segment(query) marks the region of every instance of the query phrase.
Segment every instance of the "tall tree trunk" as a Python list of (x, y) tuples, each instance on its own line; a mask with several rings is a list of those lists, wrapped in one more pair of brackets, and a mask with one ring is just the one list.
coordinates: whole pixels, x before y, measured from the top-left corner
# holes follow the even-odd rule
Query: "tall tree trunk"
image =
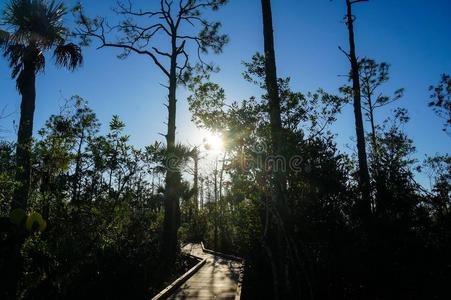
[[(264, 33), (265, 65), (266, 77), (265, 79), (269, 102), (272, 149), (272, 154), (276, 156), (283, 155), (282, 127), (280, 101), (278, 86), (277, 75), (273, 30), (271, 4), (270, 0), (262, 0)], [(273, 173), (275, 190), (273, 197), (276, 197), (276, 203), (285, 204), (284, 195), (283, 193), (286, 189), (285, 177), (283, 171), (275, 168)]]
[[(193, 177), (194, 185), (193, 187), (194, 191), (194, 196), (193, 194), (195, 209), (198, 210), (199, 208), (199, 175), (198, 177), (199, 171), (199, 157), (198, 153), (195, 153), (193, 158), (194, 162), (194, 173)], [(197, 147), (196, 150), (194, 151), (197, 151)]]
[(200, 209), (203, 209), (204, 205), (204, 178), (202, 177), (201, 176), (200, 181)]
[(370, 91), (367, 91), (368, 97), (368, 102), (369, 118), (371, 126), (371, 145), (373, 153), (373, 157), (374, 161), (372, 167), (373, 171), (372, 175), (375, 183), (374, 190), (375, 188), (375, 199), (373, 200), (373, 204), (374, 210), (373, 214), (381, 216), (386, 213), (384, 200), (386, 191), (385, 190), (384, 174), (381, 172), (380, 163), (379, 150), (377, 140), (376, 123), (374, 113), (374, 108)]
[(372, 93), (369, 86), (371, 84), (367, 82), (365, 82), (366, 89), (364, 91), (366, 95), (368, 108), (368, 118), (370, 122), (371, 128), (371, 147), (373, 152), (375, 163), (375, 167), (376, 171), (378, 170), (379, 162), (377, 141), (376, 124), (375, 117), (374, 112), (375, 114), (375, 108), (373, 104)]
[(371, 127), (371, 139), (373, 151), (377, 156), (377, 141), (376, 136), (377, 138), (376, 131), (376, 127), (374, 117), (374, 109), (373, 105), (371, 101), (371, 97), (369, 97), (369, 102), (368, 100), (369, 108), (369, 116)]
[(223, 185), (224, 171), (226, 159), (227, 152), (225, 150), (224, 152), (222, 162), (219, 179), (219, 199), (222, 199), (223, 193)]
[[(177, 238), (177, 233), (180, 223), (180, 212), (178, 194), (178, 190), (180, 186), (180, 180), (179, 171), (167, 166), (166, 178), (165, 197), (164, 204), (165, 210), (163, 228), (163, 237), (162, 254), (168, 259), (168, 263), (171, 264), (174, 262), (178, 249)], [(176, 71), (177, 65), (177, 59), (176, 38), (173, 34), (171, 64), (170, 68), (168, 106), (168, 113), (167, 136), (166, 134), (168, 156), (175, 155), (175, 150), (176, 146), (175, 142), (176, 128), (176, 103), (177, 75)]]
[(36, 95), (35, 82), (36, 78), (35, 65), (30, 62), (25, 62), (24, 69), (19, 76), (21, 82), (18, 86), (22, 97), (20, 116), (18, 135), (16, 150), (16, 170), (15, 179), (18, 185), (14, 192), (12, 207), (12, 209), (18, 208), (27, 209), (28, 199), (30, 191), (31, 175), (31, 161), (32, 141), (33, 125), (35, 106)]
[[(26, 210), (28, 207), (28, 201), (31, 183), (31, 165), (32, 143), (33, 126), (36, 94), (35, 84), (36, 78), (36, 67), (32, 58), (27, 58), (24, 63), (24, 68), (20, 74), (18, 80), (19, 91), (22, 96), (21, 108), (16, 153), (16, 169), (15, 180), (18, 184), (14, 191), (13, 197), (13, 201), (11, 205), (11, 210), (18, 208)], [(19, 282), (22, 275), (23, 261), (20, 251), (26, 236), (20, 231), (12, 235), (11, 253), (8, 256), (8, 264), (11, 263), (12, 268), (6, 267), (10, 271), (7, 282), (10, 299), (15, 299), (17, 292)]]
[(214, 178), (214, 202), (217, 203), (218, 201), (218, 168), (218, 158), (216, 158), (215, 161)]
[(217, 157), (215, 161), (214, 180), (214, 250), (218, 250), (218, 161)]
[(349, 36), (349, 43), (350, 49), (349, 58), (351, 62), (351, 76), (353, 83), (353, 89), (355, 124), (357, 143), (359, 170), (359, 185), (362, 196), (362, 199), (358, 206), (360, 215), (363, 222), (368, 223), (371, 217), (371, 204), (370, 183), (365, 140), (365, 136), (362, 113), (361, 100), (361, 87), (359, 73), (359, 67), (356, 52), (354, 30), (353, 22), (355, 21), (352, 12), (352, 4), (351, 0), (346, 0), (347, 8), (347, 24)]
[(264, 38), (266, 85), (269, 103), (272, 153), (275, 159), (272, 171), (272, 184), (271, 195), (273, 207), (270, 216), (273, 220), (272, 224), (269, 229), (268, 237), (264, 237), (264, 243), (268, 244), (271, 251), (270, 259), (276, 259), (276, 263), (271, 265), (277, 268), (272, 274), (277, 274), (277, 278), (273, 278), (274, 285), (274, 297), (277, 299), (292, 299), (294, 296), (292, 289), (290, 271), (290, 257), (288, 241), (289, 214), (286, 200), (286, 178), (283, 170), (280, 170), (277, 165), (277, 158), (284, 154), (283, 147), (283, 131), (281, 119), (281, 113), (275, 54), (271, 4), (271, 0), (262, 0), (263, 24)]

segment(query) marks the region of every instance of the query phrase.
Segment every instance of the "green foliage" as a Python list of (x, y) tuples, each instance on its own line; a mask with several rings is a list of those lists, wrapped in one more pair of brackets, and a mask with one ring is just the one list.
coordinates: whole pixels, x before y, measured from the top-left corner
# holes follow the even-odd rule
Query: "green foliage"
[[(115, 115), (105, 135), (99, 135), (100, 124), (85, 100), (75, 95), (64, 104), (59, 114), (51, 116), (40, 131), (33, 149), (33, 175), (29, 214), (22, 210), (14, 210), (9, 217), (7, 212), (12, 195), (6, 182), (2, 181), (2, 216), (8, 216), (0, 224), (2, 231), (0, 253), (9, 253), (16, 238), (21, 237), (21, 257), (23, 264), (18, 292), (26, 298), (38, 295), (47, 298), (86, 298), (101, 294), (109, 299), (120, 296), (139, 298), (157, 293), (168, 278), (162, 273), (170, 275), (182, 271), (187, 267), (181, 259), (172, 270), (163, 270), (159, 250), (159, 233), (162, 223), (162, 196), (152, 183), (163, 175), (152, 171), (162, 163), (156, 156), (150, 156), (130, 145), (128, 136), (123, 133), (126, 125)], [(2, 143), (0, 160), (1, 176), (14, 178), (10, 171), (14, 169), (13, 151), (7, 143)], [(7, 261), (0, 260), (0, 264), (6, 272), (10, 266)]]
[(9, 205), (8, 201), (12, 196), (13, 191), (16, 184), (14, 178), (15, 157), (14, 154), (14, 145), (3, 141), (1, 141), (0, 144), (0, 215), (7, 215), (9, 211)]
[(224, 107), (225, 93), (223, 89), (218, 85), (214, 83), (209, 82), (201, 84), (194, 89), (194, 93), (188, 97), (189, 109), (194, 113), (192, 118), (193, 122), (202, 127), (215, 128), (215, 124), (219, 127), (224, 117), (224, 113), (221, 109)]
[[(364, 289), (367, 294), (378, 293), (385, 296), (403, 295), (404, 291), (417, 289), (412, 283), (419, 276), (426, 276), (431, 268), (443, 271), (440, 261), (450, 261), (444, 257), (448, 240), (437, 232), (449, 232), (449, 163), (446, 157), (431, 158), (427, 164), (437, 181), (431, 194), (414, 181), (417, 162), (413, 157), (415, 145), (402, 129), (410, 119), (406, 109), (396, 108), (392, 116), (376, 127), (374, 138), (377, 147), (371, 153), (371, 161), (374, 203), (372, 219), (371, 238), (363, 231), (357, 207), (359, 201), (355, 158), (337, 150), (333, 137), (327, 129), (335, 120), (346, 100), (329, 94), (320, 89), (316, 92), (304, 94), (292, 91), (288, 79), (279, 79), (282, 119), (284, 126), (285, 159), (298, 158), (296, 168), (288, 167), (286, 171), (288, 186), (286, 198), (292, 218), (290, 222), (293, 239), (290, 244), (296, 254), (290, 266), (304, 274), (292, 279), (305, 291), (309, 283), (316, 282), (313, 288), (316, 298), (327, 300), (329, 296), (359, 299)], [(264, 162), (270, 152), (269, 125), (267, 109), (267, 96), (226, 104), (224, 89), (211, 82), (197, 85), (190, 99), (190, 109), (197, 125), (209, 130), (221, 132), (226, 142), (226, 160), (222, 167), (207, 171), (203, 195), (204, 205), (197, 214), (201, 218), (196, 221), (202, 225), (202, 234), (192, 234), (199, 229), (187, 221), (182, 225), (184, 238), (191, 240), (203, 239), (208, 247), (246, 257), (246, 277), (252, 282), (245, 292), (257, 299), (267, 296), (256, 284), (268, 279), (273, 258), (264, 257), (263, 241), (268, 222), (273, 222), (268, 216), (272, 209), (269, 194), (270, 171)], [(366, 59), (360, 62), (362, 79), (368, 81), (362, 86), (370, 91), (366, 94), (376, 108), (400, 99), (403, 90), (396, 91), (393, 97), (380, 96), (373, 99), (373, 93), (388, 80), (389, 65)], [(246, 66), (245, 79), (264, 88), (264, 57), (258, 53)], [(428, 278), (421, 285), (436, 288), (434, 295), (439, 295), (445, 291)], [(226, 173), (222, 192), (217, 176), (222, 170)], [(432, 259), (427, 263), (417, 259), (423, 255)], [(375, 271), (368, 274), (368, 267)], [(189, 212), (183, 208), (182, 215)], [(430, 257), (436, 252), (436, 259)]]

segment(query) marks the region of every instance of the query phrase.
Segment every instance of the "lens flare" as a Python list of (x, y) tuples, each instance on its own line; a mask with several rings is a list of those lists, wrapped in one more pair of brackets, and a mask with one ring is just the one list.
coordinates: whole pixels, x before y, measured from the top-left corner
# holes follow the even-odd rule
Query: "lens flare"
[(204, 142), (205, 148), (207, 151), (216, 152), (221, 152), (224, 148), (224, 142), (221, 136), (221, 135), (213, 133), (208, 133), (208, 135), (204, 138)]

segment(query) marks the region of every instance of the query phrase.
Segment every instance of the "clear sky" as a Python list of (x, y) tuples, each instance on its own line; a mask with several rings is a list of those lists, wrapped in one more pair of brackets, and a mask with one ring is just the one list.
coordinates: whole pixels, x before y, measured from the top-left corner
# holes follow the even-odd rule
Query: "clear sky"
[[(365, 56), (391, 64), (391, 80), (386, 86), (387, 94), (403, 86), (406, 90), (405, 97), (397, 104), (409, 109), (412, 120), (406, 127), (407, 134), (414, 139), (418, 158), (422, 159), (425, 154), (447, 153), (451, 147), (451, 139), (441, 131), (442, 123), (427, 106), (429, 95), (428, 86), (438, 82), (442, 73), (451, 73), (451, 0), (371, 0), (361, 4), (354, 10), (357, 16), (356, 27), (357, 50), (360, 57)], [(125, 60), (118, 60), (114, 49), (97, 50), (92, 47), (84, 50), (85, 62), (83, 67), (74, 73), (56, 69), (49, 62), (45, 74), (39, 75), (37, 82), (37, 104), (35, 118), (35, 130), (39, 129), (50, 115), (57, 112), (62, 100), (76, 94), (88, 100), (105, 127), (113, 114), (118, 114), (126, 123), (132, 142), (140, 147), (162, 138), (158, 133), (165, 132), (166, 110), (163, 105), (166, 99), (166, 90), (158, 83), (165, 83), (164, 75), (146, 58), (134, 55)], [(342, 20), (345, 12), (344, 0), (273, 0), (273, 7), (277, 62), (280, 77), (291, 76), (293, 90), (307, 92), (321, 87), (335, 93), (344, 82), (344, 78), (337, 76), (348, 72), (349, 65), (345, 57), (338, 49), (339, 44), (347, 50), (347, 32)], [(229, 34), (231, 40), (222, 55), (208, 57), (223, 69), (212, 79), (224, 86), (229, 100), (238, 100), (262, 93), (241, 78), (243, 60), (249, 60), (256, 51), (261, 51), (263, 45), (260, 0), (231, 0), (228, 5), (211, 16), (223, 23), (223, 32)], [(0, 57), (0, 108), (7, 104), (7, 111), (12, 113), (11, 117), (1, 121), (0, 125), (10, 131), (2, 135), (14, 139), (13, 121), (18, 119), (20, 98), (15, 88), (15, 82), (9, 78), (10, 71), (4, 59)], [(202, 135), (191, 122), (186, 102), (187, 92), (181, 87), (178, 92), (178, 141), (192, 144), (201, 142)], [(346, 150), (346, 144), (353, 145), (354, 125), (351, 107), (347, 107), (333, 129), (338, 135), (337, 140), (341, 149)], [(110, 15), (114, 22), (110, 9), (116, 1), (110, 0), (83, 0), (88, 15)], [(136, 1), (147, 6), (157, 4), (158, 0)], [(393, 106), (379, 113), (379, 120), (384, 119)], [(67, 4), (75, 2), (66, 0)]]

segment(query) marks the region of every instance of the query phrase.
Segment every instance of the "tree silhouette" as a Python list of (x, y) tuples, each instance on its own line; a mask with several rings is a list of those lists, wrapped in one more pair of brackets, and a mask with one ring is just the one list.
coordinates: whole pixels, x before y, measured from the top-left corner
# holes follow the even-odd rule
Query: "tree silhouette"
[[(119, 2), (115, 10), (118, 15), (123, 16), (124, 20), (115, 26), (109, 26), (104, 18), (98, 17), (92, 20), (88, 19), (80, 9), (79, 32), (86, 43), (93, 38), (101, 42), (99, 48), (108, 47), (119, 48), (124, 51), (118, 56), (123, 59), (132, 53), (144, 55), (163, 72), (168, 81), (167, 90), (168, 88), (168, 117), (166, 138), (168, 153), (170, 155), (175, 152), (177, 87), (180, 84), (188, 84), (194, 77), (194, 73), (199, 72), (203, 75), (214, 70), (214, 66), (204, 61), (201, 54), (206, 54), (211, 50), (215, 53), (221, 53), (224, 46), (228, 41), (228, 37), (219, 33), (221, 23), (208, 21), (203, 15), (208, 9), (216, 10), (227, 2), (226, 0), (183, 0), (173, 1), (161, 0), (158, 7), (154, 9), (135, 9), (130, 1), (126, 2)], [(169, 263), (174, 260), (178, 245), (177, 240), (177, 231), (179, 226), (180, 210), (177, 195), (177, 188), (180, 184), (178, 171), (168, 168), (166, 173), (165, 210), (162, 251), (167, 254)], [(188, 44), (194, 44), (196, 50), (197, 64), (193, 65), (188, 48)], [(159, 36), (167, 39), (167, 44), (161, 48), (157, 47), (154, 41)], [(115, 41), (110, 41), (106, 31), (115, 31), (121, 37)], [(192, 26), (198, 31), (193, 32)]]
[[(282, 299), (293, 297), (290, 285), (290, 280), (288, 272), (288, 258), (291, 254), (290, 247), (287, 243), (288, 239), (287, 235), (289, 231), (287, 227), (289, 210), (286, 201), (286, 193), (287, 185), (284, 172), (276, 167), (272, 171), (271, 208), (271, 219), (276, 225), (267, 230), (263, 239), (269, 257), (273, 259), (273, 274), (275, 299)], [(271, 1), (269, 0), (262, 0), (263, 24), (265, 63), (264, 67), (265, 73), (265, 86), (267, 91), (270, 121), (271, 143), (272, 148), (271, 151), (275, 158), (284, 155), (283, 145), (284, 141), (281, 117), (281, 103), (279, 92), (275, 53)]]
[[(388, 82), (390, 78), (389, 73), (390, 69), (390, 65), (384, 62), (378, 64), (375, 60), (367, 58), (362, 58), (359, 62), (359, 74), (361, 85), (362, 109), (364, 111), (366, 119), (370, 124), (371, 128), (370, 136), (371, 148), (376, 170), (378, 169), (379, 158), (378, 157), (379, 150), (377, 140), (378, 136), (376, 120), (376, 111), (380, 108), (388, 105), (402, 98), (404, 92), (404, 88), (397, 89), (392, 96), (387, 96), (379, 91), (381, 87), (384, 83)], [(349, 98), (352, 98), (353, 94), (353, 90), (352, 86), (343, 86), (339, 90)]]
[(451, 76), (447, 74), (442, 74), (440, 83), (436, 86), (431, 86), (429, 89), (432, 93), (430, 97), (431, 101), (428, 103), (429, 107), (432, 107), (437, 116), (445, 120), (443, 131), (450, 135), (451, 135), (451, 129), (450, 131), (451, 121)]
[(15, 191), (12, 208), (27, 208), (27, 203), (30, 186), (31, 167), (30, 156), (36, 95), (35, 83), (37, 74), (45, 69), (46, 62), (45, 53), (52, 50), (56, 66), (65, 67), (72, 71), (81, 64), (83, 60), (80, 47), (72, 43), (67, 43), (69, 36), (69, 31), (62, 21), (62, 17), (68, 13), (62, 2), (39, 0), (11, 0), (6, 5), (2, 18), (2, 23), (6, 26), (8, 31), (3, 32), (0, 38), (0, 44), (12, 70), (12, 76), (17, 82), (17, 87), (22, 97), (16, 154), (17, 160), (16, 181), (20, 184)]
[(348, 53), (341, 49), (345, 54), (349, 60), (351, 65), (351, 73), (354, 113), (357, 144), (359, 171), (359, 184), (362, 197), (362, 200), (359, 205), (359, 209), (363, 222), (368, 222), (371, 214), (371, 203), (370, 182), (365, 139), (365, 135), (362, 112), (361, 89), (361, 85), (359, 71), (359, 66), (356, 51), (354, 28), (355, 17), (353, 14), (352, 9), (353, 5), (362, 2), (366, 2), (369, 0), (346, 0), (347, 11), (345, 19), (348, 30), (349, 40), (349, 45), (350, 49)]
[[(281, 117), (281, 108), (276, 63), (272, 17), (271, 0), (262, 0), (263, 21), (265, 61), (265, 84), (268, 96), (271, 131), (272, 151), (275, 156), (279, 155), (283, 155), (283, 131)], [(278, 205), (281, 212), (282, 212), (284, 206), (284, 193), (286, 189), (284, 174), (280, 171), (274, 170), (274, 190), (273, 194), (274, 202)]]
[(364, 102), (362, 108), (365, 112), (367, 119), (371, 125), (371, 137), (373, 150), (374, 152), (377, 146), (376, 137), (377, 137), (376, 128), (375, 112), (377, 109), (392, 103), (398, 100), (403, 96), (404, 90), (402, 88), (395, 91), (393, 97), (386, 96), (381, 93), (377, 94), (377, 90), (390, 79), (389, 75), (390, 65), (384, 62), (380, 63), (368, 58), (364, 58), (359, 61), (359, 69), (362, 91), (362, 95)]
[[(287, 149), (289, 137), (288, 130), (283, 125), (282, 110), (288, 108), (282, 106), (297, 98), (295, 94), (290, 92), (286, 88), (290, 79), (282, 80), (278, 78), (274, 45), (274, 38), (271, 3), (269, 0), (261, 0), (262, 5), (264, 44), (264, 56), (256, 54), (253, 58), (252, 63), (246, 64), (247, 70), (244, 75), (247, 80), (258, 84), (267, 91), (263, 98), (268, 102), (266, 110), (269, 114), (270, 149), (267, 154), (274, 159), (274, 166), (269, 166), (270, 178), (270, 197), (266, 197), (266, 219), (263, 232), (262, 243), (271, 267), (275, 299), (286, 299), (298, 297), (305, 292), (309, 297), (313, 297), (310, 282), (305, 273), (303, 283), (300, 276), (303, 263), (300, 258), (297, 246), (293, 238), (293, 222), (291, 210), (288, 203), (289, 193), (287, 189), (287, 171), (277, 166), (275, 162), (279, 159), (286, 161), (290, 159)], [(284, 103), (285, 99), (291, 99)], [(289, 121), (286, 126), (290, 126)]]

